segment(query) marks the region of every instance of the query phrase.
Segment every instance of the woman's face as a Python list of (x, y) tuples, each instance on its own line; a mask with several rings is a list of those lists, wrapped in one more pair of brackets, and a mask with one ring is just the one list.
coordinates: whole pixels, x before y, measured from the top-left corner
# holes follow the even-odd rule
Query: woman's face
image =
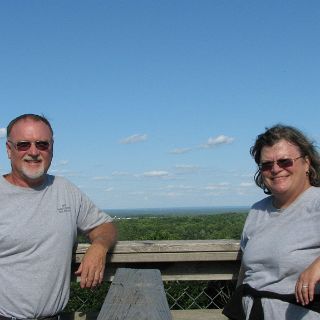
[[(266, 146), (261, 149), (260, 168), (262, 177), (265, 185), (271, 192), (274, 195), (275, 199), (280, 201), (280, 203), (288, 202), (292, 201), (310, 186), (310, 182), (307, 173), (309, 171), (310, 163), (309, 159), (303, 156), (297, 146), (283, 139), (272, 146)], [(282, 159), (292, 159), (292, 161), (283, 161)], [(282, 161), (277, 162), (280, 158)]]

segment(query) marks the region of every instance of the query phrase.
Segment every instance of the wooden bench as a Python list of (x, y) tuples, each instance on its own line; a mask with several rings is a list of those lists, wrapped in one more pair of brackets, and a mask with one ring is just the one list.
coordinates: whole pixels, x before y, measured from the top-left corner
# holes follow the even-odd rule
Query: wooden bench
[(160, 271), (156, 269), (141, 269), (119, 268), (115, 275), (99, 314), (97, 320), (172, 320), (172, 316), (168, 305)]

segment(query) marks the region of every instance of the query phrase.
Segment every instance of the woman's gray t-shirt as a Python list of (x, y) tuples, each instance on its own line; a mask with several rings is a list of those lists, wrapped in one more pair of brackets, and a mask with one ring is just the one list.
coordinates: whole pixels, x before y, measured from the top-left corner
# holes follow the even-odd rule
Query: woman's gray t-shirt
[[(272, 204), (272, 195), (254, 204), (249, 213), (244, 228), (241, 241), (241, 247), (243, 251), (242, 263), (246, 274), (243, 282), (258, 290), (265, 290), (283, 294), (294, 294), (296, 282), (301, 272), (320, 256), (320, 188), (309, 187), (297, 200), (284, 210), (278, 210)], [(279, 300), (269, 299), (262, 299), (265, 316), (265, 320), (283, 319), (294, 320), (306, 319), (311, 320), (320, 318), (318, 313)], [(248, 312), (251, 308), (252, 302), (251, 297), (245, 297), (243, 301), (244, 307)]]

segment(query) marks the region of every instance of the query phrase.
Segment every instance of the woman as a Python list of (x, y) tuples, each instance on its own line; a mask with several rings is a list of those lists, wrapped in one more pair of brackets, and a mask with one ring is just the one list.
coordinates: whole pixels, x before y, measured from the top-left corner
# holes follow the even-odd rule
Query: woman
[(233, 319), (291, 319), (320, 319), (320, 298), (314, 295), (314, 291), (319, 292), (316, 284), (320, 277), (320, 233), (320, 178), (320, 158), (313, 144), (298, 129), (288, 126), (276, 125), (257, 137), (254, 145), (250, 151), (258, 166), (255, 176), (255, 183), (269, 196), (253, 205), (248, 215), (243, 231), (241, 241), (241, 247), (243, 254), (237, 289), (231, 301), (224, 309), (224, 314)]

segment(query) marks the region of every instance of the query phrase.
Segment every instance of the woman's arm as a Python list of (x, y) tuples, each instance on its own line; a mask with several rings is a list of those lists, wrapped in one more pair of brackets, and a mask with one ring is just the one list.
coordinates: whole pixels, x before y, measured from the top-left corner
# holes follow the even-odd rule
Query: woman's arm
[(241, 261), (240, 271), (239, 269), (239, 271), (237, 283), (237, 287), (241, 285), (243, 282), (245, 274), (244, 269), (244, 267)]

